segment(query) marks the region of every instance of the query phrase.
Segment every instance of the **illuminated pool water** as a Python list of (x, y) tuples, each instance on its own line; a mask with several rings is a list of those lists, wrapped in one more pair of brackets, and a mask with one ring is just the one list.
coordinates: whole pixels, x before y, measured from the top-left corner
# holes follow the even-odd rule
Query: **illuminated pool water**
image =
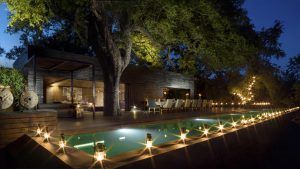
[(189, 119), (160, 122), (153, 124), (142, 125), (130, 127), (123, 128), (112, 130), (93, 133), (87, 133), (70, 136), (68, 136), (68, 143), (73, 146), (90, 154), (93, 154), (94, 150), (94, 142), (100, 142), (104, 143), (107, 148), (107, 156), (110, 157), (118, 155), (130, 151), (145, 148), (145, 138), (147, 133), (151, 133), (153, 138), (153, 146), (158, 145), (169, 142), (174, 141), (179, 139), (180, 131), (182, 127), (186, 128), (188, 131), (187, 137), (196, 136), (202, 135), (204, 126), (209, 128), (210, 132), (218, 130), (217, 127), (220, 123), (224, 124), (224, 127), (228, 127), (232, 121), (240, 121), (242, 117), (248, 118), (253, 117), (263, 112), (261, 111), (249, 111), (248, 113), (238, 114), (231, 114), (215, 115), (203, 117)]

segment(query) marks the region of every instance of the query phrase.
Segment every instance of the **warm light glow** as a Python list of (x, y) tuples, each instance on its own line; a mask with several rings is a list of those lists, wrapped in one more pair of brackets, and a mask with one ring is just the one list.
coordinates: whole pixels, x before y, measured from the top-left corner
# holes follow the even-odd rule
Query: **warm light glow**
[(36, 130), (36, 134), (39, 136), (42, 134), (42, 130), (39, 128)]
[(218, 127), (218, 128), (221, 132), (224, 128), (224, 125), (220, 124)]
[(232, 122), (231, 125), (235, 128), (237, 124), (236, 122)]
[(152, 140), (147, 140), (146, 143), (146, 148), (151, 148), (153, 143)]
[(147, 133), (146, 136), (146, 148), (150, 149), (151, 148), (153, 143), (152, 139), (152, 135), (149, 133)]
[(95, 160), (100, 162), (103, 161), (105, 159), (106, 155), (107, 154), (103, 151), (99, 151), (101, 152), (96, 152), (94, 156), (94, 158), (97, 159)]
[(185, 140), (186, 138), (186, 133), (181, 133), (180, 138), (182, 139), (180, 140)]
[(245, 125), (246, 123), (247, 125), (247, 120), (243, 120), (245, 119), (241, 120), (241, 123)]
[(253, 75), (252, 80), (249, 84), (248, 87), (241, 92), (233, 92), (233, 95), (235, 95), (239, 97), (241, 101), (241, 103), (238, 103), (239, 105), (242, 104), (242, 105), (247, 103), (248, 102), (252, 101), (254, 98), (254, 96), (252, 90), (255, 83), (255, 75), (254, 77)]
[(44, 135), (44, 139), (47, 141), (49, 141), (50, 135), (48, 132), (45, 132)]
[(59, 147), (62, 149), (64, 149), (65, 145), (66, 147), (66, 142), (62, 140), (60, 141), (59, 142)]
[(138, 108), (134, 105), (133, 108), (134, 109)]
[(207, 136), (209, 133), (209, 129), (204, 129), (203, 134), (205, 134)]

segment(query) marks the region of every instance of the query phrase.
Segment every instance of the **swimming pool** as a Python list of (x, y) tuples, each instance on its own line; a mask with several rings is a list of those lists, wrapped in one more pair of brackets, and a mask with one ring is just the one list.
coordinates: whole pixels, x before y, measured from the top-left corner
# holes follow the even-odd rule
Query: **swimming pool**
[(164, 121), (153, 124), (149, 124), (129, 127), (112, 130), (93, 133), (89, 133), (79, 134), (67, 137), (69, 146), (70, 145), (76, 148), (84, 151), (90, 154), (94, 154), (94, 143), (104, 143), (107, 149), (106, 153), (107, 157), (111, 157), (119, 155), (123, 153), (131, 151), (145, 148), (145, 140), (147, 133), (151, 133), (153, 140), (153, 145), (159, 145), (180, 139), (180, 132), (182, 128), (186, 128), (187, 132), (187, 137), (199, 136), (203, 135), (204, 128), (208, 128), (210, 132), (217, 131), (220, 123), (224, 125), (224, 127), (231, 127), (231, 123), (234, 121), (240, 123), (242, 119), (256, 118), (262, 113), (269, 111), (270, 110), (263, 110), (259, 111), (250, 111), (246, 113), (240, 114), (228, 114), (205, 116), (197, 118), (185, 119), (180, 120)]

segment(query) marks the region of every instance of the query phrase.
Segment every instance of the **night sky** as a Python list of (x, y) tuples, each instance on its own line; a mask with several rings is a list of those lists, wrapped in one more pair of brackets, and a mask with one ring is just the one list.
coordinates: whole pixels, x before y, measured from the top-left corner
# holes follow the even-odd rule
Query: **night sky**
[[(296, 54), (300, 53), (300, 47), (299, 43), (300, 39), (300, 0), (246, 0), (244, 6), (248, 11), (248, 15), (251, 19), (257, 30), (259, 30), (263, 27), (269, 27), (273, 24), (276, 19), (283, 21), (284, 25), (284, 32), (280, 39), (282, 46), (286, 53), (286, 57), (278, 60), (274, 58), (272, 61), (280, 66), (285, 70), (289, 58), (296, 55)], [(7, 16), (7, 11), (5, 5), (1, 3), (0, 8), (0, 46), (7, 51), (15, 45), (19, 45), (19, 35), (11, 35), (5, 32), (8, 23)], [(0, 65), (11, 66), (13, 62), (1, 57), (0, 60)]]

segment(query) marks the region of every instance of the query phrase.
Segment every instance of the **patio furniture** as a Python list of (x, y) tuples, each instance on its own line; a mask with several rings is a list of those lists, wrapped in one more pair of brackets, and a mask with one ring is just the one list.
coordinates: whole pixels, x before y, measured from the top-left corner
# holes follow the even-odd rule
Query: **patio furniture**
[(148, 112), (152, 112), (150, 111), (153, 110), (153, 112), (157, 112), (155, 111), (160, 109), (159, 105), (157, 105), (154, 99), (149, 99), (148, 102)]
[(184, 108), (187, 112), (187, 109), (189, 109), (191, 105), (191, 100), (190, 99), (186, 99), (184, 104)]
[(160, 100), (162, 99), (157, 99), (159, 100), (155, 102), (157, 106), (158, 105), (160, 107), (161, 107), (167, 102), (165, 101)]
[(175, 107), (174, 105), (175, 110), (182, 110), (182, 108), (184, 101), (181, 99), (177, 99), (175, 103)]
[(191, 101), (191, 109), (193, 110), (197, 108), (197, 101), (198, 100), (194, 99), (192, 100)]
[(202, 100), (200, 99), (198, 99), (197, 102), (197, 109), (201, 109), (202, 104)]
[(212, 108), (213, 104), (213, 100), (209, 100), (208, 103), (208, 107), (211, 108)]
[(207, 100), (203, 100), (202, 104), (202, 108), (207, 108), (207, 102), (208, 104)]
[(162, 105), (160, 109), (161, 114), (165, 109), (167, 111), (172, 110), (172, 107), (175, 100), (173, 99), (167, 99), (165, 103), (165, 104)]

